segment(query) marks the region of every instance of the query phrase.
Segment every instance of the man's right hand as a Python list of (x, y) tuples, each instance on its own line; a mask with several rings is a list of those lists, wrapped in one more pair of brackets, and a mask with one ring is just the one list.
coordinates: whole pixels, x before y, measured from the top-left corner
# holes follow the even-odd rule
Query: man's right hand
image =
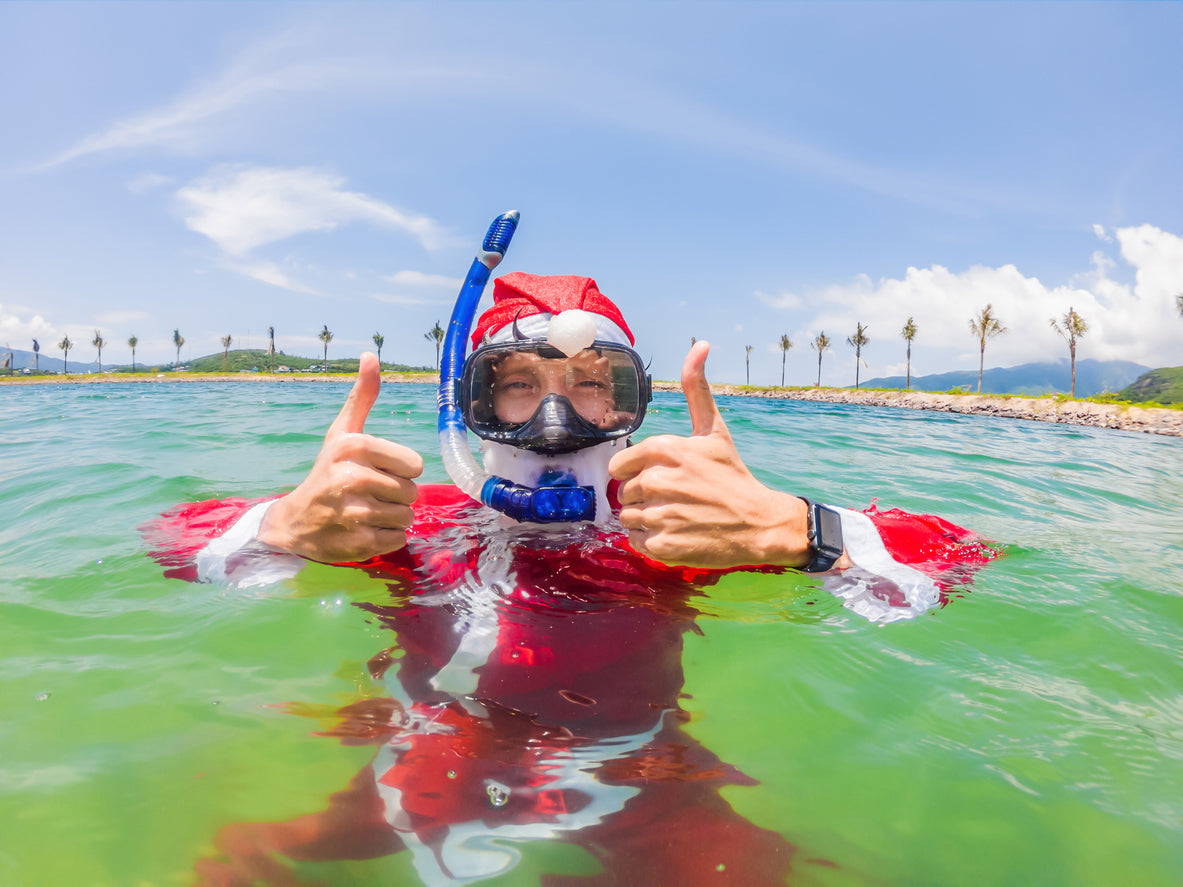
[(270, 506), (256, 538), (271, 548), (325, 563), (360, 561), (403, 548), (413, 517), (411, 506), (418, 494), (414, 479), (423, 472), (423, 460), (417, 452), (396, 443), (363, 433), (364, 424), (380, 392), (380, 369), (376, 356), (367, 352), (361, 356), (358, 378), (343, 407), (327, 433), (312, 470), (297, 488)]

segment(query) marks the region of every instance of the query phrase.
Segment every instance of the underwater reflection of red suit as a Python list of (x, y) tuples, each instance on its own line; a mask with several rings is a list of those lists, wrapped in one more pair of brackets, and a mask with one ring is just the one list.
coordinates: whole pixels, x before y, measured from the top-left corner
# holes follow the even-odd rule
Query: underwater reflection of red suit
[[(424, 486), (407, 548), (357, 566), (390, 583), (391, 604), (359, 603), (395, 633), (397, 656), (376, 656), (371, 672), (385, 684), (389, 698), (348, 707), (330, 736), (380, 745), (373, 762), (321, 812), (285, 823), (228, 825), (217, 837), (223, 860), (203, 860), (196, 869), (205, 884), (288, 883), (293, 875), (268, 854), (276, 850), (294, 860), (365, 858), (408, 849), (425, 883), (475, 882), (513, 869), (521, 842), (552, 839), (584, 847), (604, 871), (571, 883), (783, 883), (794, 848), (783, 838), (738, 816), (718, 793), (722, 786), (751, 783), (685, 733), (678, 700), (683, 687), (682, 634), (697, 630), (692, 602), (697, 590), (718, 581), (723, 572), (664, 566), (633, 552), (611, 533), (591, 525), (560, 535), (525, 526), (506, 528), (453, 488)], [(894, 556), (939, 577), (963, 578), (997, 554), (965, 531), (932, 517), (868, 511)], [(158, 557), (174, 575), (192, 578), (193, 553), (251, 506), (215, 502), (178, 508), (145, 531)], [(880, 608), (917, 612), (897, 586), (858, 578)], [(781, 568), (746, 568), (780, 574)]]
[(685, 733), (680, 708), (682, 635), (694, 627), (695, 612), (688, 603), (694, 571), (664, 567), (624, 551), (593, 527), (576, 536), (575, 544), (539, 548), (538, 539), (501, 536), (467, 524), (448, 528), (368, 568), (390, 580), (395, 604), (361, 604), (397, 635), (398, 657), (376, 656), (370, 671), (388, 690), (388, 699), (361, 702), (340, 712), (341, 723), (327, 733), (348, 742), (378, 742), (374, 763), (321, 814), (284, 824), (230, 826), (218, 839), (226, 862), (204, 861), (197, 870), (207, 883), (237, 883), (225, 874), (243, 859), (265, 855), (263, 845), (245, 853), (251, 838), (294, 859), (328, 859), (407, 848), (424, 883), (465, 883), (505, 874), (519, 862), (522, 842), (556, 840), (584, 847), (603, 870), (588, 883), (783, 883), (794, 848), (780, 836), (740, 818), (717, 793), (725, 785), (752, 784)]

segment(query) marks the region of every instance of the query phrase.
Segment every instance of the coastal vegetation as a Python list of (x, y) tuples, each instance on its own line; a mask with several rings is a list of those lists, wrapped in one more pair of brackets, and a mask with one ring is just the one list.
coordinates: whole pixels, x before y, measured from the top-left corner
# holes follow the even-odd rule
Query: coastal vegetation
[(917, 333), (917, 327), (912, 316), (909, 316), (904, 326), (901, 331), (901, 335), (904, 339), (906, 343), (906, 377), (905, 388), (909, 390), (911, 386), (910, 367), (910, 362), (912, 343)]
[(984, 365), (984, 353), (987, 342), (998, 335), (1005, 333), (1007, 329), (993, 313), (992, 304), (988, 303), (978, 316), (970, 320), (969, 327), (972, 334), (978, 339), (980, 348), (980, 359), (978, 381), (978, 393), (981, 393), (982, 376)]
[(1109, 396), (1112, 400), (1102, 402), (1131, 403), (1141, 405), (1150, 404), (1183, 408), (1183, 366), (1178, 367), (1154, 369), (1144, 374), (1125, 388)]
[(328, 328), (326, 323), (318, 336), (324, 347), (324, 371), (328, 373), (328, 365), (327, 350), (329, 343), (333, 340), (334, 335)]
[(861, 358), (861, 352), (862, 348), (869, 344), (869, 339), (866, 334), (867, 328), (863, 323), (857, 322), (856, 330), (854, 334), (846, 339), (847, 344), (855, 349), (856, 366), (855, 389), (859, 389), (859, 376), (860, 366), (863, 362)]
[(1050, 327), (1063, 337), (1069, 345), (1071, 365), (1071, 396), (1075, 399), (1076, 387), (1076, 346), (1077, 340), (1085, 335), (1089, 328), (1086, 321), (1070, 307), (1063, 318), (1050, 318)]
[(781, 382), (782, 388), (785, 384), (786, 365), (787, 353), (795, 345), (787, 334), (783, 334), (780, 339), (779, 346), (782, 353), (782, 369)]
[(818, 353), (818, 376), (817, 387), (821, 386), (821, 375), (822, 359), (825, 352), (831, 348), (831, 342), (823, 330), (811, 343), (810, 347)]
[(438, 373), (440, 363), (440, 351), (446, 332), (441, 326), (438, 319), (433, 328), (424, 334), (424, 338), (429, 341), (434, 341), (436, 348), (436, 369)]

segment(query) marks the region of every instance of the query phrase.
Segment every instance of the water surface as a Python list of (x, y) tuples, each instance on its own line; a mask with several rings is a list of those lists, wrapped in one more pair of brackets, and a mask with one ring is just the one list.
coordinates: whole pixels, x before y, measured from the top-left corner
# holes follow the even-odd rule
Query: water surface
[[(1183, 444), (1178, 439), (1057, 425), (853, 406), (720, 398), (725, 417), (754, 473), (770, 484), (837, 504), (894, 506), (939, 514), (1004, 544), (1007, 552), (941, 609), (912, 622), (873, 627), (806, 582), (737, 575), (706, 591), (682, 653), (687, 734), (758, 784), (728, 786), (723, 795), (739, 814), (797, 846), (796, 882), (839, 884), (1176, 884), (1183, 881)], [(168, 579), (146, 554), (136, 527), (173, 504), (212, 497), (262, 495), (293, 486), (307, 469), (348, 388), (329, 382), (5, 387), (0, 402), (0, 884), (189, 884), (220, 827), (239, 821), (275, 822), (318, 810), (372, 759), (373, 751), (313, 735), (336, 708), (385, 693), (365, 664), (394, 640), (371, 610), (390, 602), (387, 584), (350, 569), (314, 566), (281, 588), (240, 592)], [(445, 481), (436, 450), (433, 388), (388, 384), (366, 428), (424, 452), (427, 480)], [(415, 883), (404, 854), (366, 861), (297, 865), (298, 877), (334, 884)], [(537, 883), (543, 871), (584, 871), (585, 862), (539, 845), (503, 883)], [(689, 425), (681, 396), (661, 394), (643, 432), (685, 432)]]

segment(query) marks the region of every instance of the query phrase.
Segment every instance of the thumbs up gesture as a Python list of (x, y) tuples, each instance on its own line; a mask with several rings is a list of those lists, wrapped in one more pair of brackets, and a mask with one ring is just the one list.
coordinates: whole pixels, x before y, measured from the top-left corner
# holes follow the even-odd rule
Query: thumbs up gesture
[(410, 448), (364, 433), (364, 424), (378, 396), (381, 383), (377, 357), (367, 352), (361, 356), (358, 378), (338, 416), (330, 427), (312, 469), (297, 488), (271, 505), (261, 525), (256, 539), (272, 548), (322, 562), (360, 561), (404, 547), (413, 516), (410, 506), (418, 496), (414, 479), (423, 471), (423, 459)]
[(681, 381), (692, 423), (691, 436), (658, 435), (616, 454), (608, 467), (613, 477), (622, 482), (620, 521), (629, 534), (630, 545), (640, 553), (668, 564), (712, 568), (758, 565), (802, 566), (810, 561), (806, 505), (801, 499), (766, 487), (752, 475), (741, 458), (712, 395), (704, 372), (710, 343), (697, 342), (685, 359)]

